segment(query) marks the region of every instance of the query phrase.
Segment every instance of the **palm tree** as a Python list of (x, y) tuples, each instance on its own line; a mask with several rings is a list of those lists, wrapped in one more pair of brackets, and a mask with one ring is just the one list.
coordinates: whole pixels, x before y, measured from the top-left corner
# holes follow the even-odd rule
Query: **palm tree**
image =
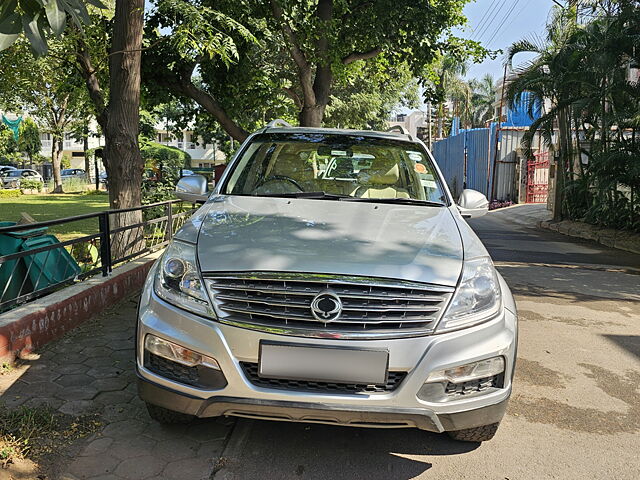
[(461, 111), (463, 117), (468, 112), (471, 99), (471, 92), (468, 84), (461, 78), (466, 74), (468, 67), (466, 63), (453, 56), (445, 55), (440, 58), (435, 69), (438, 78), (436, 88), (436, 97), (440, 100), (437, 102), (438, 130), (438, 138), (442, 138), (444, 127), (443, 123), (444, 117), (444, 107), (446, 102), (450, 100), (454, 101), (454, 115)]
[(472, 91), (471, 101), (472, 115), (472, 127), (482, 127), (494, 117), (494, 104), (496, 96), (496, 89), (494, 83), (493, 75), (487, 74), (480, 79), (474, 79), (469, 82), (470, 87)]
[[(554, 128), (558, 131), (556, 186), (554, 197), (554, 219), (559, 220), (566, 214), (573, 218), (585, 218), (599, 224), (640, 227), (637, 194), (640, 184), (638, 177), (638, 145), (634, 120), (639, 109), (640, 85), (628, 82), (625, 68), (640, 49), (640, 9), (636, 2), (628, 0), (600, 0), (586, 21), (581, 21), (575, 8), (555, 9), (543, 41), (527, 39), (515, 42), (508, 51), (507, 60), (510, 65), (519, 52), (534, 52), (536, 57), (515, 70), (515, 76), (507, 87), (507, 101), (512, 105), (527, 91), (530, 114), (536, 102), (551, 101), (551, 107), (533, 122), (523, 141), (524, 153), (531, 155), (532, 138), (539, 132), (548, 144), (552, 143)], [(619, 185), (624, 185), (631, 191), (628, 195), (620, 191)], [(581, 160), (581, 155), (589, 158), (586, 166)]]

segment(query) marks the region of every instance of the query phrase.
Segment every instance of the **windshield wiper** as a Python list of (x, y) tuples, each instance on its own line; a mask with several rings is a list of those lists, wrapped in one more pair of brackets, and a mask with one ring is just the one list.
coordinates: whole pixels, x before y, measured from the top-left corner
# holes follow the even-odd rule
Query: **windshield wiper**
[(446, 206), (444, 203), (408, 198), (376, 198), (354, 197), (347, 197), (339, 199), (342, 201), (357, 201), (369, 203), (399, 204), (408, 205), (433, 206), (438, 207)]
[(318, 191), (314, 192), (299, 192), (283, 193), (269, 194), (251, 195), (253, 196), (270, 197), (291, 198), (314, 199), (341, 200), (346, 198), (350, 198), (348, 195), (334, 194), (327, 193), (322, 191)]

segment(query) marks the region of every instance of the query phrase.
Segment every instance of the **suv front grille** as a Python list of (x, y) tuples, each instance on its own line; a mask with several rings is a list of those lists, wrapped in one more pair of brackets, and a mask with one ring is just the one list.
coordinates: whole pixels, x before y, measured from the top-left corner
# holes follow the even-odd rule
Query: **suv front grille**
[(386, 384), (377, 384), (373, 385), (341, 383), (281, 379), (263, 378), (258, 375), (259, 368), (257, 363), (244, 362), (240, 362), (241, 367), (248, 380), (253, 384), (260, 387), (298, 391), (311, 392), (334, 393), (346, 393), (350, 394), (361, 393), (371, 394), (376, 393), (388, 393), (396, 390), (406, 376), (408, 372), (392, 371), (389, 372)]
[[(353, 337), (364, 338), (370, 335), (377, 338), (385, 333), (388, 337), (431, 333), (454, 289), (450, 287), (374, 278), (325, 275), (259, 272), (255, 273), (205, 275), (205, 281), (214, 302), (219, 320), (225, 323), (248, 327), (253, 326), (273, 333), (292, 334), (339, 338)], [(311, 302), (322, 291), (330, 291), (342, 301), (342, 312), (338, 318), (326, 323), (315, 318), (311, 310)]]

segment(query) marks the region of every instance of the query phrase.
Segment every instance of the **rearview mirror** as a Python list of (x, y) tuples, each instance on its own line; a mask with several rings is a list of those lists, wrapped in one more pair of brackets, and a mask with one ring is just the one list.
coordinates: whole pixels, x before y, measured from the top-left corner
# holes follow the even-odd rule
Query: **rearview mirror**
[(201, 175), (189, 175), (191, 176), (182, 177), (177, 183), (175, 193), (177, 197), (184, 201), (192, 203), (204, 203), (208, 198), (210, 192), (207, 192), (207, 178)]
[(488, 211), (489, 202), (485, 195), (477, 191), (470, 189), (465, 189), (461, 194), (458, 201), (458, 209), (464, 218), (476, 218), (485, 215)]

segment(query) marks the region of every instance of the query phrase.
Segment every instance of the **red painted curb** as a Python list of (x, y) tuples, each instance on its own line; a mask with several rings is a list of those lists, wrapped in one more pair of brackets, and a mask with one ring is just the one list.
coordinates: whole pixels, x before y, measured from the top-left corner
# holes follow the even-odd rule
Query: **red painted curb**
[(55, 303), (45, 306), (22, 317), (6, 325), (0, 326), (0, 358), (6, 361), (11, 361), (61, 336), (109, 306), (119, 301), (129, 294), (141, 289), (150, 268), (154, 260), (149, 261), (119, 274), (115, 273), (112, 277), (101, 283), (86, 289), (77, 294)]

